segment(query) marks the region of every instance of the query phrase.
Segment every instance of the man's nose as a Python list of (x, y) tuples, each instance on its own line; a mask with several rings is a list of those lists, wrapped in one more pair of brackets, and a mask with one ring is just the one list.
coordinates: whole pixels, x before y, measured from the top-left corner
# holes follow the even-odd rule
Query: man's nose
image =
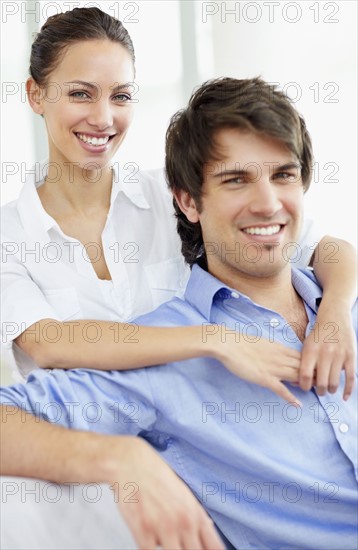
[(279, 188), (267, 179), (268, 180), (261, 180), (253, 185), (253, 191), (250, 203), (250, 211), (255, 214), (267, 217), (271, 217), (275, 214), (283, 207), (279, 195)]

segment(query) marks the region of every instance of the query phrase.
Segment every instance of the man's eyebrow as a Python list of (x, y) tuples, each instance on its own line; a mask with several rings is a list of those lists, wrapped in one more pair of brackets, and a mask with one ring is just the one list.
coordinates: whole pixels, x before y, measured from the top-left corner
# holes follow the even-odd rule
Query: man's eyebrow
[[(273, 162), (271, 163), (263, 163), (273, 167), (273, 171), (276, 172), (287, 170), (293, 170), (291, 169), (301, 170), (301, 163), (292, 161), (281, 165)], [(228, 170), (222, 170), (213, 175), (214, 178), (220, 177), (233, 176), (244, 176), (248, 174), (250, 170), (240, 169), (232, 169)], [(256, 165), (250, 164), (250, 168), (251, 167)]]
[(247, 174), (249, 172), (246, 170), (235, 169), (233, 170), (224, 170), (217, 172), (219, 173), (213, 174), (213, 176), (214, 178), (230, 176), (243, 176)]
[(275, 163), (272, 163), (274, 171), (276, 172), (281, 171), (295, 169), (300, 170), (301, 168), (301, 164), (298, 162), (290, 162), (285, 164), (276, 166)]

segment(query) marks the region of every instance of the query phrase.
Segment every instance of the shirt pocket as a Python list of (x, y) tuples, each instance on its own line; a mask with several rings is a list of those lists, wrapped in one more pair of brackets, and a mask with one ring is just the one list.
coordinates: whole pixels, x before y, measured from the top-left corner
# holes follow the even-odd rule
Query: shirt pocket
[(58, 320), (62, 321), (79, 318), (80, 308), (81, 310), (77, 292), (72, 286), (68, 288), (54, 289), (50, 289), (42, 290), (45, 297), (47, 301), (55, 311), (57, 315)]
[(186, 272), (183, 259), (180, 257), (159, 262), (145, 266), (145, 273), (152, 297), (153, 303), (153, 307), (156, 307), (176, 296), (182, 289), (186, 280), (185, 276)]

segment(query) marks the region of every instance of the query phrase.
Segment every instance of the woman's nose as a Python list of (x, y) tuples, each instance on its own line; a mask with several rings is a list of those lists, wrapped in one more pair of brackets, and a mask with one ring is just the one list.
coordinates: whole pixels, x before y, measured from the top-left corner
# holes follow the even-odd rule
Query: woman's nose
[(101, 100), (101, 99), (96, 102), (91, 104), (91, 109), (89, 114), (87, 118), (88, 123), (92, 126), (94, 126), (100, 131), (112, 126), (113, 124), (113, 119), (112, 106), (105, 100)]

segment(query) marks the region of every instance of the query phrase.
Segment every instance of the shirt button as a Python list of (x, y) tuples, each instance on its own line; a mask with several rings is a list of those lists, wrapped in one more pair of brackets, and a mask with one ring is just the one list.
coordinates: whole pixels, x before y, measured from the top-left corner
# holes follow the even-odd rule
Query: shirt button
[(343, 433), (347, 433), (349, 429), (349, 427), (346, 423), (342, 423), (339, 427), (340, 432)]
[(278, 319), (276, 318), (272, 318), (270, 321), (270, 325), (271, 327), (275, 327), (279, 326), (280, 323)]
[(231, 297), (237, 299), (238, 299), (240, 295), (236, 292), (232, 291), (234, 292), (231, 292)]

